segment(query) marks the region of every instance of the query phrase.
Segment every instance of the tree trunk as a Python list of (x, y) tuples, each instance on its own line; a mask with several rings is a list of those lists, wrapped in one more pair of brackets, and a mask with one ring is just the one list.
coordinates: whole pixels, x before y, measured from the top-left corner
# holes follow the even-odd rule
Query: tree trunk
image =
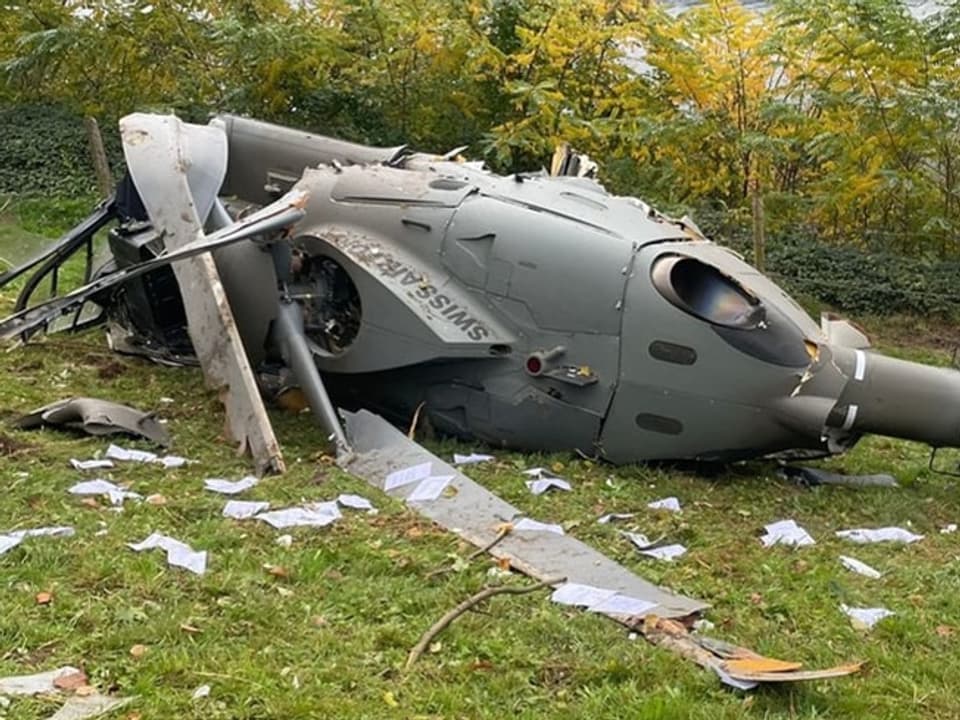
[(96, 176), (99, 193), (102, 197), (107, 197), (113, 190), (114, 185), (101, 134), (97, 120), (91, 116), (84, 116), (84, 123), (87, 134), (91, 157)]

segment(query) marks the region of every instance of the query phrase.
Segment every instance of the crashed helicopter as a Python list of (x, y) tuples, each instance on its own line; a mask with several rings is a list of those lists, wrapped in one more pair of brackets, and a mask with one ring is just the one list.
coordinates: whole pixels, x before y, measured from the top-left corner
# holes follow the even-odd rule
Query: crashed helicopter
[[(438, 432), (528, 451), (576, 451), (617, 463), (656, 460), (728, 461), (761, 456), (830, 454), (847, 450), (866, 432), (911, 439), (937, 446), (960, 446), (960, 405), (941, 401), (960, 392), (960, 373), (869, 353), (867, 338), (848, 322), (826, 316), (818, 326), (783, 290), (733, 252), (708, 240), (689, 219), (670, 219), (635, 198), (613, 196), (593, 179), (535, 173), (499, 176), (452, 153), (442, 156), (364, 146), (234, 116), (219, 116), (203, 127), (168, 117), (136, 114), (121, 122), (128, 177), (89, 218), (31, 261), (0, 276), (0, 287), (33, 269), (12, 316), (0, 323), (0, 338), (25, 338), (67, 316), (73, 328), (107, 320), (115, 347), (169, 361), (189, 358), (204, 329), (190, 328), (170, 263), (211, 251), (246, 355), (263, 388), (301, 387), (315, 415), (343, 450), (350, 446), (336, 408), (365, 408), (404, 423), (419, 409)], [(31, 306), (38, 289), (81, 249), (86, 251), (86, 286)], [(96, 268), (93, 235), (109, 225), (110, 259)], [(195, 212), (203, 238), (188, 244), (178, 223)]]

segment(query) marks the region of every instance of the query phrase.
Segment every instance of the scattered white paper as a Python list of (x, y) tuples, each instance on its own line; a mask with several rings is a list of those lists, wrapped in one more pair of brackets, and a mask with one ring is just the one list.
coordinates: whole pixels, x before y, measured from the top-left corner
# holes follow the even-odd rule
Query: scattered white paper
[(635, 532), (621, 531), (621, 534), (629, 539), (638, 549), (643, 550), (649, 548), (652, 544), (648, 537), (644, 534)]
[(114, 464), (111, 460), (107, 459), (78, 460), (71, 457), (70, 463), (73, 468), (82, 471), (96, 469), (113, 468)]
[(36, 674), (5, 677), (0, 678), (0, 695), (32, 695), (44, 693), (52, 693), (57, 691), (54, 681), (65, 676), (74, 675), (82, 671), (72, 666), (64, 666), (57, 669)]
[(257, 485), (258, 479), (253, 476), (247, 476), (237, 481), (229, 481), (224, 479), (214, 478), (204, 480), (204, 488), (218, 493), (231, 495), (238, 494)]
[(200, 576), (205, 573), (207, 557), (207, 551), (195, 551), (188, 545), (161, 533), (153, 533), (140, 543), (128, 543), (128, 547), (137, 552), (158, 548), (163, 549), (166, 553), (168, 565), (184, 568)]
[(383, 490), (388, 491), (406, 485), (423, 480), (431, 475), (431, 463), (428, 462), (395, 471), (386, 476)]
[(476, 464), (495, 460), (494, 455), (473, 453), (466, 455), (456, 454), (455, 452), (453, 463), (455, 465), (463, 465)]
[(292, 535), (286, 534), (276, 537), (275, 543), (283, 547), (287, 548), (291, 547), (293, 543), (293, 539)]
[(718, 666), (714, 665), (712, 667), (721, 680), (723, 684), (727, 685), (736, 689), (747, 691), (756, 688), (759, 683), (754, 681), (735, 679)]
[(149, 462), (153, 462), (157, 460), (157, 456), (155, 453), (133, 449), (126, 449), (116, 445), (111, 444), (105, 454), (106, 458), (120, 461), (141, 462), (145, 463)]
[(671, 561), (685, 554), (687, 550), (682, 544), (672, 544), (669, 545), (641, 550), (641, 554), (657, 559), (665, 561)]
[(161, 465), (166, 469), (171, 469), (180, 467), (186, 465), (189, 461), (185, 458), (180, 456), (170, 455), (160, 457), (155, 461)]
[(548, 469), (543, 467), (536, 467), (521, 471), (523, 474), (535, 479), (563, 479)]
[(337, 501), (341, 506), (353, 509), (370, 511), (375, 509), (370, 500), (358, 495), (352, 494), (342, 494), (338, 496)]
[(250, 501), (230, 500), (225, 505), (222, 511), (222, 516), (240, 520), (253, 518), (256, 515), (269, 509), (270, 503), (265, 501)]
[(840, 555), (839, 560), (843, 566), (852, 571), (870, 578), (877, 579), (883, 575), (880, 572), (863, 562), (851, 557)]
[(891, 542), (910, 543), (923, 539), (924, 536), (914, 534), (902, 528), (896, 527), (884, 527), (875, 529), (869, 529), (863, 528), (837, 531), (835, 536), (860, 544), (883, 542), (887, 541)]
[(77, 483), (68, 489), (68, 493), (76, 495), (107, 495), (112, 505), (122, 505), (125, 499), (143, 499), (140, 494), (125, 489), (112, 482), (101, 479), (95, 479)]
[(131, 702), (132, 698), (110, 696), (97, 692), (90, 695), (71, 695), (61, 707), (46, 720), (89, 720), (109, 713)]
[(635, 513), (610, 513), (602, 516), (597, 519), (597, 523), (602, 524), (607, 524), (613, 521), (630, 519), (635, 517)]
[(69, 526), (55, 526), (51, 527), (45, 527), (13, 531), (6, 533), (7, 535), (23, 537), (72, 537), (75, 533), (74, 527)]
[(564, 479), (547, 477), (547, 478), (526, 481), (526, 485), (533, 495), (540, 495), (553, 488), (560, 490), (568, 491), (572, 490), (570, 483)]
[(211, 688), (210, 685), (205, 684), (196, 688), (192, 694), (191, 699), (195, 701), (209, 696), (211, 692)]
[(679, 501), (676, 497), (672, 496), (646, 504), (649, 509), (660, 510), (665, 510), (673, 512), (681, 512), (681, 507)]
[(770, 547), (778, 544), (790, 546), (805, 546), (814, 545), (815, 541), (806, 530), (796, 524), (795, 520), (782, 520), (765, 526), (766, 534), (760, 538), (765, 547)]
[(342, 517), (335, 502), (329, 503), (318, 503), (307, 506), (295, 507), (260, 513), (254, 517), (265, 522), (277, 529), (300, 526), (321, 527), (331, 524)]
[(583, 584), (573, 583), (566, 583), (555, 589), (551, 596), (551, 601), (560, 604), (575, 606), (589, 607), (602, 602), (615, 595), (616, 591), (605, 589)]
[(840, 609), (852, 619), (854, 626), (860, 629), (870, 629), (878, 622), (887, 617), (894, 615), (896, 613), (884, 608), (858, 608), (852, 607), (842, 604)]
[(538, 521), (527, 518), (522, 518), (513, 525), (513, 531), (546, 532), (550, 532), (555, 534), (564, 535), (564, 531), (561, 525), (542, 523)]
[(56, 527), (45, 527), (30, 529), (11, 531), (4, 533), (0, 533), (0, 555), (1, 555), (20, 544), (26, 537), (40, 537), (44, 536), (53, 537), (69, 537), (75, 534), (74, 528), (67, 526), (58, 526)]
[(437, 500), (453, 479), (454, 475), (446, 475), (442, 476), (431, 476), (421, 481), (420, 483), (406, 499), (407, 502), (431, 502)]
[(958, 527), (956, 523), (950, 523), (940, 529), (940, 534), (951, 534), (956, 532)]
[(620, 594), (615, 594), (598, 603), (590, 606), (588, 611), (610, 614), (633, 616), (644, 615), (656, 606), (656, 603), (643, 600)]

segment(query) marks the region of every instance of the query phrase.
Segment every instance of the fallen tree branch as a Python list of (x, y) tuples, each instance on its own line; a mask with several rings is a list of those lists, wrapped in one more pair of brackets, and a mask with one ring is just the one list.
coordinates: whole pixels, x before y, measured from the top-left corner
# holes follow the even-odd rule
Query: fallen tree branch
[(549, 578), (533, 585), (523, 586), (498, 586), (485, 588), (462, 602), (445, 614), (433, 625), (426, 631), (410, 652), (404, 667), (404, 671), (408, 671), (424, 652), (434, 638), (455, 620), (476, 605), (491, 597), (501, 594), (512, 594), (517, 595), (530, 593), (552, 585), (563, 583), (566, 578), (561, 577), (557, 578)]
[[(511, 524), (505, 524), (499, 531), (494, 539), (482, 547), (476, 550), (466, 557), (467, 563), (488, 552), (509, 535), (513, 528)], [(450, 572), (454, 569), (455, 565), (447, 565), (434, 569), (426, 574), (425, 579), (429, 579), (436, 576)]]
[(425, 401), (420, 402), (416, 408), (410, 424), (407, 436), (411, 440), (415, 439), (415, 434), (421, 412), (425, 405)]

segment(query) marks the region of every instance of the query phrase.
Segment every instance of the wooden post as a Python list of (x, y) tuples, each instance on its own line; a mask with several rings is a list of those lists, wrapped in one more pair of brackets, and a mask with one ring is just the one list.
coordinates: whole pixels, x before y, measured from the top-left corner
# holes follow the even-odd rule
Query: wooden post
[(754, 265), (760, 272), (765, 272), (765, 223), (763, 199), (763, 194), (759, 169), (759, 162), (755, 160), (752, 164), (752, 177), (750, 183), (750, 189), (752, 212), (752, 222)]
[(99, 193), (102, 197), (108, 196), (113, 190), (114, 184), (97, 119), (89, 115), (84, 117), (84, 122), (93, 165), (96, 176)]

